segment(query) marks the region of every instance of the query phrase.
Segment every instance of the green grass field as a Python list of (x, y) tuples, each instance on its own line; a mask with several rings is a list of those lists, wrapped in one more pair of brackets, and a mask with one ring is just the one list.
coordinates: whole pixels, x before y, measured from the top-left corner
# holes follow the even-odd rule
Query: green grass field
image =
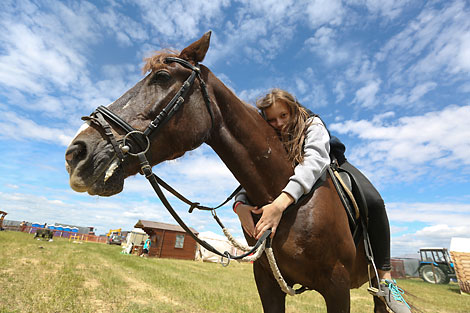
[[(233, 262), (225, 268), (217, 264), (188, 261), (148, 258), (140, 258), (136, 256), (120, 254), (120, 247), (94, 243), (73, 243), (60, 238), (50, 242), (33, 240), (33, 235), (23, 233), (2, 231), (0, 235), (0, 312), (195, 312), (262, 312), (253, 277), (251, 264)], [(460, 294), (458, 284), (440, 285), (427, 284), (418, 279), (399, 280), (399, 285), (407, 291), (409, 300), (422, 312), (470, 313), (470, 296)], [(287, 296), (286, 312), (326, 312), (322, 298), (317, 292), (307, 292), (294, 297)], [(372, 312), (372, 298), (363, 287), (351, 292), (351, 312), (356, 313)]]

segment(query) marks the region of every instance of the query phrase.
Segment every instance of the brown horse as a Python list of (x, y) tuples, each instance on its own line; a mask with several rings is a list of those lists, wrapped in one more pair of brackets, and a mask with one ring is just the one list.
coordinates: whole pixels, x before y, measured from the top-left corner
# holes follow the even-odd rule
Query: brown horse
[[(150, 142), (146, 156), (152, 166), (164, 161), (177, 158), (205, 142), (214, 150), (245, 189), (253, 204), (261, 206), (270, 202), (279, 194), (294, 171), (287, 160), (286, 153), (274, 130), (264, 121), (255, 108), (242, 102), (208, 69), (200, 64), (200, 73), (193, 67), (202, 62), (209, 47), (210, 35), (209, 31), (202, 38), (185, 48), (179, 55), (159, 54), (149, 59), (144, 69), (150, 73), (100, 114), (95, 114), (73, 140), (66, 152), (67, 169), (70, 175), (70, 185), (76, 191), (94, 195), (111, 196), (122, 191), (124, 179), (139, 172), (142, 166), (135, 154), (122, 155), (142, 144), (145, 148), (147, 137)], [(278, 266), (288, 285), (300, 284), (310, 289), (318, 291), (324, 297), (328, 312), (350, 312), (350, 288), (358, 288), (367, 281), (367, 264), (362, 244), (356, 248), (349, 230), (347, 216), (331, 180), (328, 176), (320, 187), (297, 207), (287, 211), (281, 221), (272, 244)], [(272, 274), (267, 258), (263, 257), (254, 262), (254, 274), (264, 312), (285, 312), (285, 295)], [(130, 130), (105, 113), (109, 110), (134, 129), (144, 132), (150, 123), (159, 123), (160, 117), (167, 115), (172, 116), (159, 126), (158, 132), (135, 140), (133, 147), (123, 147), (122, 140)], [(164, 108), (182, 88), (183, 82), (197, 73), (186, 93), (182, 93), (184, 103), (179, 102), (177, 111), (166, 112)], [(375, 301), (375, 312), (385, 312), (385, 307), (381, 301)], [(247, 241), (252, 245), (255, 240), (245, 234)], [(99, 116), (108, 122), (95, 123)], [(110, 128), (102, 127), (109, 122)]]

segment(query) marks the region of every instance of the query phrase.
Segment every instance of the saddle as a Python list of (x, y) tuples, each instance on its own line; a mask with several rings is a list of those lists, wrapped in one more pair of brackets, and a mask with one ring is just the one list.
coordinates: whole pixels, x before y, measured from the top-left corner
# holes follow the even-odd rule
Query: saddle
[(366, 201), (361, 187), (354, 175), (340, 166), (336, 160), (333, 160), (328, 169), (330, 175), (347, 214), (351, 233), (352, 233), (354, 241), (357, 247), (360, 238), (361, 232), (365, 233), (363, 227), (367, 227), (368, 219), (368, 210)]

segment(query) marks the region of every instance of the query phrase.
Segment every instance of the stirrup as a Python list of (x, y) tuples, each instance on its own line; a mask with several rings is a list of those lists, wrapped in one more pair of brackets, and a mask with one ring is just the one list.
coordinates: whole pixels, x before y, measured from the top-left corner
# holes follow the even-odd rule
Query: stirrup
[[(374, 261), (372, 256), (370, 260), (371, 262), (368, 267), (369, 285), (367, 289), (368, 292), (373, 296), (385, 296), (385, 294), (380, 285), (380, 281), (377, 269)], [(374, 287), (372, 284), (372, 279), (370, 271), (370, 267), (372, 266), (374, 270), (375, 277), (377, 280), (378, 287)]]
[[(383, 296), (381, 297), (385, 296), (385, 294), (381, 289), (371, 286), (370, 285), (367, 289), (368, 292), (373, 296), (380, 296), (378, 297)], [(380, 286), (380, 283), (379, 284)]]

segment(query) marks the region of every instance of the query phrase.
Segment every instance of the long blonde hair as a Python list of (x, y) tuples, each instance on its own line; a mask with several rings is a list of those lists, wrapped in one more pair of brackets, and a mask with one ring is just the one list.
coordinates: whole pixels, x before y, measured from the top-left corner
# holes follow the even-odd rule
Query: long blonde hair
[(256, 105), (261, 112), (261, 113), (265, 118), (264, 110), (272, 105), (276, 102), (281, 101), (287, 104), (290, 112), (290, 119), (278, 133), (283, 144), (287, 152), (289, 160), (294, 168), (298, 163), (302, 163), (304, 159), (304, 153), (303, 148), (306, 130), (311, 125), (307, 121), (309, 117), (309, 114), (306, 110), (289, 92), (277, 88), (272, 90), (263, 97), (257, 100)]

